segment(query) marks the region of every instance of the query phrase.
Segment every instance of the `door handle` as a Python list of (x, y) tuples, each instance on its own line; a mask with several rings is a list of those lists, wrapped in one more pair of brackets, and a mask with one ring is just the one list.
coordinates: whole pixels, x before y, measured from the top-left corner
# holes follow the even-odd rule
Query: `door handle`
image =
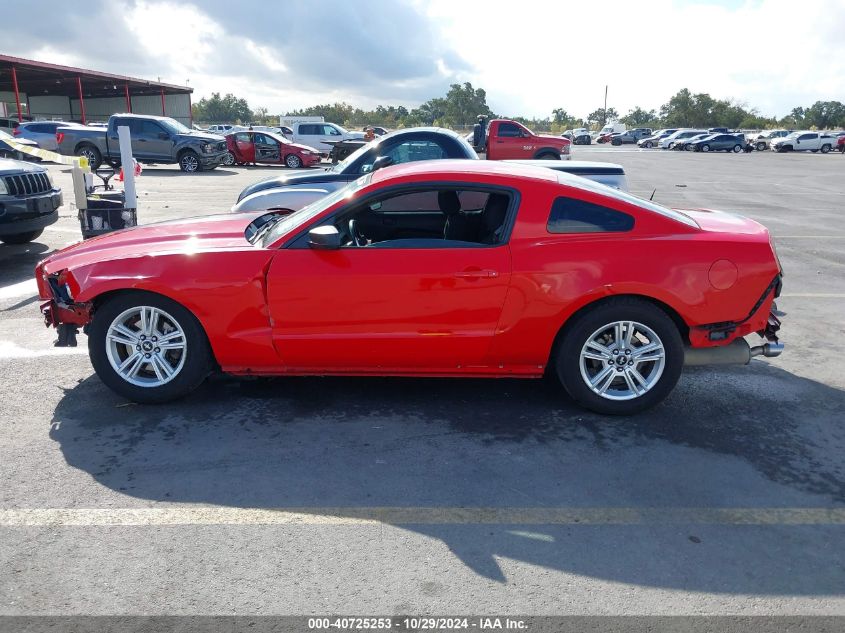
[(487, 269), (482, 270), (478, 269), (474, 270), (467, 270), (456, 272), (454, 276), (458, 278), (476, 279), (479, 278), (495, 278), (499, 275), (498, 271)]
[(498, 140), (495, 142), (500, 143), (504, 143), (504, 141), (502, 140)]

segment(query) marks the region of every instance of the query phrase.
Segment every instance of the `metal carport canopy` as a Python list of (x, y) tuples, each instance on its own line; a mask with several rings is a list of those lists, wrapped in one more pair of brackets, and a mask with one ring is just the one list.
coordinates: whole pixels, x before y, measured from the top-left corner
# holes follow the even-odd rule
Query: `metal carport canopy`
[(19, 121), (24, 119), (20, 97), (21, 93), (31, 96), (60, 96), (79, 100), (82, 119), (85, 123), (84, 99), (125, 97), (126, 110), (131, 111), (131, 97), (160, 95), (162, 105), (162, 115), (166, 114), (165, 109), (165, 96), (178, 94), (189, 95), (194, 91), (188, 87), (44, 62), (0, 54), (0, 92), (14, 92), (17, 110), (16, 114)]

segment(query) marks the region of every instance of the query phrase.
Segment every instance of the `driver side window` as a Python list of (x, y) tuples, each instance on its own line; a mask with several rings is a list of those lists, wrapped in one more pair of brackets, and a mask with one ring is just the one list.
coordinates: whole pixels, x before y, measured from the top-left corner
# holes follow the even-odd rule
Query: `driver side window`
[(341, 241), (347, 248), (465, 248), (501, 245), (506, 242), (509, 219), (512, 214), (514, 196), (509, 191), (474, 187), (469, 189), (431, 187), (387, 196), (365, 203), (335, 217), (333, 224), (341, 235)]

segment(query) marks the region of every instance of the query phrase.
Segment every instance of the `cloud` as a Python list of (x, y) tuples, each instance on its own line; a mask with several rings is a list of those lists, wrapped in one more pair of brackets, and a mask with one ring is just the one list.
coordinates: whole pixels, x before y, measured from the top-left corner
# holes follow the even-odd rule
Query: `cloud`
[(635, 106), (657, 108), (683, 87), (719, 98), (735, 98), (770, 115), (783, 115), (796, 105), (811, 105), (815, 100), (841, 99), (845, 91), (845, 4), (840, 0), (808, 0), (794, 19), (794, 0), (651, 0), (646, 19), (632, 12), (629, 0), (605, 0), (598, 12), (590, 1), (521, 0), (518, 9), (481, 0), (337, 0), (268, 2), (246, 0), (91, 0), (83, 4), (54, 0), (31, 0), (5, 7), (4, 47), (11, 54), (181, 84), (189, 79), (197, 98), (217, 91), (245, 97), (253, 107), (265, 106), (275, 113), (327, 101), (346, 101), (366, 108), (381, 103), (411, 106), (445, 93), (451, 83), (467, 81), (486, 89), (492, 108), (502, 113), (547, 116), (558, 106), (581, 117), (602, 105), (605, 85), (609, 85), (609, 105), (623, 113)]

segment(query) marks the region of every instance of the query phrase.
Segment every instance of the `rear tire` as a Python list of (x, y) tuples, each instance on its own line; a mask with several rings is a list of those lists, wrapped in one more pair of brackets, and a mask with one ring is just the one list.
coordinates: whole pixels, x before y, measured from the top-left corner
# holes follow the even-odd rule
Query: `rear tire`
[(302, 167), (302, 161), (299, 156), (293, 154), (289, 154), (285, 159), (285, 163), (288, 168), (294, 169), (298, 169)]
[[(93, 367), (104, 384), (123, 397), (138, 403), (160, 403), (183, 397), (198, 387), (210, 373), (213, 365), (211, 351), (203, 328), (191, 312), (171, 299), (149, 292), (134, 291), (120, 294), (99, 305), (89, 326), (89, 353)], [(134, 315), (142, 309), (151, 315), (153, 308), (158, 315), (145, 330), (140, 320), (134, 321)], [(119, 333), (115, 328), (118, 323), (122, 328)], [(126, 366), (122, 373), (118, 370), (122, 365)], [(174, 373), (167, 377), (167, 369)], [(131, 373), (136, 362), (139, 366)], [(181, 349), (174, 348), (181, 344)]]
[(757, 142), (756, 147), (757, 151), (763, 151), (767, 149), (766, 143), (762, 142)]
[[(598, 413), (612, 415), (631, 415), (652, 407), (665, 399), (677, 383), (683, 366), (684, 350), (681, 336), (673, 320), (661, 309), (648, 301), (632, 297), (611, 299), (581, 313), (568, 324), (553, 361), (560, 381), (571, 397), (582, 406)], [(637, 350), (651, 347), (642, 353)]]
[(231, 166), (235, 164), (235, 158), (233, 154), (231, 152), (227, 152), (223, 159), (223, 160), (221, 164), (225, 166)]
[(21, 233), (0, 236), (0, 242), (11, 245), (24, 244), (35, 240), (43, 233), (44, 229), (42, 229)]
[(742, 145), (738, 144), (734, 146), (732, 150), (734, 153), (738, 153), (742, 152)]
[(821, 153), (826, 154), (830, 152), (831, 148), (832, 147), (828, 144), (826, 144), (821, 147)]
[(102, 163), (102, 155), (98, 148), (90, 144), (83, 144), (77, 149), (76, 154), (79, 157), (87, 158), (91, 171), (95, 171)]

